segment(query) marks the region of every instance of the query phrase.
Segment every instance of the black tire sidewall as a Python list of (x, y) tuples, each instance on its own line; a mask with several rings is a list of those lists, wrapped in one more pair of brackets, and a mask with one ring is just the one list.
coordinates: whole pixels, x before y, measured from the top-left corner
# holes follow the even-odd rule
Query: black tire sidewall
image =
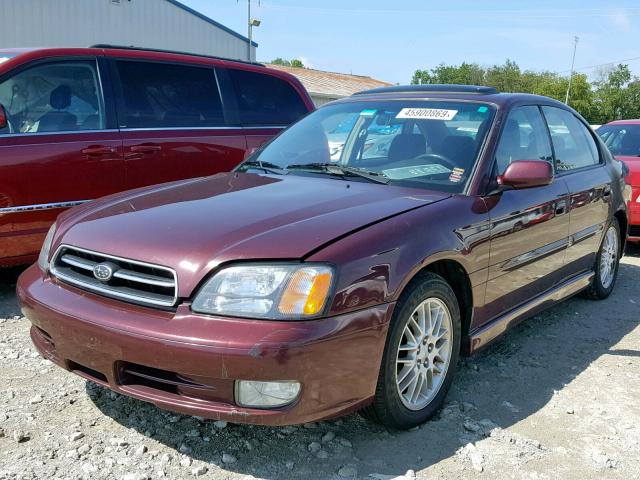
[[(412, 287), (399, 301), (392, 319), (386, 345), (380, 380), (382, 384), (377, 393), (382, 393), (382, 406), (385, 410), (386, 424), (402, 429), (409, 428), (423, 423), (433, 416), (441, 407), (451, 385), (455, 373), (460, 351), (461, 333), (460, 311), (456, 297), (453, 291), (443, 278), (431, 273)], [(402, 337), (404, 328), (410, 317), (419, 304), (428, 298), (433, 297), (443, 301), (449, 310), (453, 326), (453, 342), (450, 363), (443, 383), (437, 395), (426, 407), (418, 411), (412, 411), (404, 406), (396, 387), (396, 361), (397, 349)]]

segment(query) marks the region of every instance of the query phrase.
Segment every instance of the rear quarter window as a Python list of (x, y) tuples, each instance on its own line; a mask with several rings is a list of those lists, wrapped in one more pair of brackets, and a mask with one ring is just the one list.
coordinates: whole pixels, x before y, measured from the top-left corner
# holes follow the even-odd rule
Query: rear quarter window
[(236, 96), (238, 108), (238, 117), (241, 125), (288, 125), (296, 121), (308, 112), (302, 99), (293, 86), (284, 80), (270, 75), (255, 72), (236, 69), (229, 69), (229, 74)]

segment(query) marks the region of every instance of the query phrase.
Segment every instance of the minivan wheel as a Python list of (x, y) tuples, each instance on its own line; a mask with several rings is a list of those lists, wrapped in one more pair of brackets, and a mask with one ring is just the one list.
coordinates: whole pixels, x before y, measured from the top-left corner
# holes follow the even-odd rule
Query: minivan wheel
[(460, 349), (461, 325), (459, 306), (454, 292), (443, 278), (433, 273), (426, 273), (402, 295), (396, 307), (390, 326), (373, 403), (361, 412), (365, 417), (393, 428), (408, 429), (423, 423), (434, 415), (441, 407), (454, 377)]
[(594, 270), (595, 274), (592, 283), (585, 291), (585, 295), (589, 298), (598, 300), (607, 298), (613, 290), (617, 278), (620, 256), (620, 231), (617, 219), (613, 218), (606, 230), (599, 250), (596, 259)]

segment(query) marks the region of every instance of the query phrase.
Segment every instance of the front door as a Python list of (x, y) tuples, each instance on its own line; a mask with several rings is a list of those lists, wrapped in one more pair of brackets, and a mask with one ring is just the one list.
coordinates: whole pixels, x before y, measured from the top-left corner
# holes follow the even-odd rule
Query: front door
[(121, 140), (117, 131), (109, 128), (98, 68), (95, 59), (41, 62), (0, 80), (0, 100), (8, 114), (10, 127), (0, 133), (0, 258), (31, 256), (37, 253), (49, 226), (63, 209), (124, 189), (124, 175)]
[[(486, 198), (491, 222), (490, 264), (483, 317), (489, 320), (535, 297), (559, 282), (569, 235), (569, 220), (568, 209), (569, 193), (565, 181), (556, 177), (550, 185), (528, 189), (504, 191)], [(495, 174), (501, 174), (513, 160), (535, 160), (552, 161), (552, 151), (546, 126), (538, 106), (522, 106), (514, 109), (509, 113), (497, 148)]]

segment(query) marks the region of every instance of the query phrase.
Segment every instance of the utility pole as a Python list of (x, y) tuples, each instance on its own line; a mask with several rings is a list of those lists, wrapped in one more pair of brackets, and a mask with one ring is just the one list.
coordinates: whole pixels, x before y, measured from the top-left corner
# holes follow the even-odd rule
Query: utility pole
[(247, 58), (250, 63), (252, 60), (251, 50), (252, 42), (252, 34), (251, 13), (251, 0), (248, 0), (248, 14), (247, 18), (248, 30), (248, 51)]
[(565, 100), (565, 104), (568, 105), (571, 89), (572, 84), (572, 80), (574, 73), (575, 56), (576, 56), (577, 45), (579, 41), (579, 37), (578, 36), (574, 36), (574, 45), (572, 61), (571, 65), (570, 76), (567, 90)]
[[(248, 30), (248, 40), (247, 55), (247, 59), (250, 63), (252, 60), (252, 55), (251, 51), (252, 47), (252, 31), (253, 27), (257, 27), (260, 26), (261, 22), (260, 20), (251, 18), (251, 0), (247, 0), (248, 4), (248, 14), (247, 18)], [(258, 5), (260, 5), (260, 1), (258, 0)]]

